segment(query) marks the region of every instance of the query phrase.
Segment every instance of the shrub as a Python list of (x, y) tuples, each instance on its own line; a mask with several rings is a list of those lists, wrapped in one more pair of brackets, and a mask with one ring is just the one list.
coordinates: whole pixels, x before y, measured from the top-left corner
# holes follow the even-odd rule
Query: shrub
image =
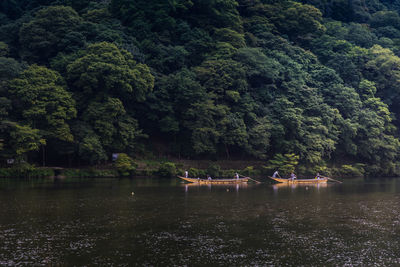
[(189, 177), (199, 177), (199, 170), (195, 168), (190, 168), (188, 172)]
[(114, 170), (106, 169), (90, 169), (89, 171), (90, 177), (117, 177), (119, 173)]
[(365, 176), (364, 175), (365, 171), (364, 169), (364, 165), (362, 164), (356, 164), (355, 166), (349, 165), (342, 165), (339, 171), (342, 176), (357, 177)]
[(45, 168), (41, 169), (36, 168), (29, 170), (29, 172), (27, 174), (29, 178), (36, 178), (47, 177), (51, 177), (55, 176), (54, 170), (52, 169)]
[(222, 172), (222, 176), (228, 178), (234, 178), (235, 174), (235, 173), (239, 172), (236, 170), (231, 169), (227, 170), (223, 170)]
[(188, 172), (189, 173), (189, 177), (195, 177), (193, 178), (201, 177), (205, 177), (206, 175), (206, 171), (204, 170), (202, 170), (194, 168), (190, 168)]
[(310, 168), (307, 168), (307, 169), (305, 173), (307, 175), (311, 175), (313, 176), (317, 174), (318, 173), (323, 176), (330, 176), (333, 174), (333, 170), (327, 167), (325, 163), (321, 163), (323, 164), (316, 165)]
[(256, 169), (255, 170), (253, 166), (249, 166), (247, 167), (241, 171), (241, 174), (247, 176), (251, 177), (255, 177), (261, 175), (261, 171), (260, 171)]
[(174, 163), (170, 162), (166, 162), (161, 164), (158, 170), (158, 175), (162, 177), (171, 177), (176, 176), (176, 167)]
[(135, 170), (137, 166), (133, 159), (128, 156), (128, 155), (124, 153), (120, 153), (114, 164), (115, 167), (121, 176), (128, 176), (132, 174)]
[(384, 173), (382, 169), (379, 165), (375, 164), (369, 164), (369, 165), (365, 167), (365, 172), (367, 176), (382, 176), (382, 173), (384, 176)]
[(213, 163), (209, 165), (206, 171), (208, 175), (210, 175), (212, 177), (218, 177), (220, 175), (221, 169), (221, 167), (217, 164)]
[(0, 171), (0, 177), (8, 178), (11, 177), (16, 177), (15, 172), (16, 171), (12, 168), (1, 168)]
[(64, 169), (62, 173), (62, 175), (66, 176), (67, 177), (81, 177), (80, 174), (80, 170), (78, 169)]
[(264, 168), (271, 172), (275, 170), (278, 170), (281, 174), (286, 175), (291, 174), (289, 173), (294, 172), (299, 162), (299, 156), (294, 154), (283, 154), (285, 155), (280, 154), (276, 154), (273, 159), (269, 160), (267, 164)]
[(45, 168), (37, 168), (33, 165), (26, 163), (21, 163), (9, 168), (4, 168), (0, 169), (0, 177), (14, 178), (36, 178), (49, 177), (54, 176), (54, 171), (53, 169)]

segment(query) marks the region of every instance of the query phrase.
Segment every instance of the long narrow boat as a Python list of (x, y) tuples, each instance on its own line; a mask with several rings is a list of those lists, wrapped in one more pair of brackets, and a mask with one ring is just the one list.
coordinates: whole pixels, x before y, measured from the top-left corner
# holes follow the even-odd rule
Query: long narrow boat
[(280, 183), (293, 183), (291, 184), (300, 183), (298, 184), (302, 183), (307, 184), (313, 183), (311, 184), (320, 183), (327, 183), (329, 179), (327, 177), (316, 179), (297, 179), (291, 180), (293, 179), (284, 178), (270, 177), (270, 176), (268, 177)]
[(210, 184), (229, 184), (246, 183), (251, 178), (247, 177), (236, 179), (211, 179), (211, 180), (199, 178), (190, 178), (179, 176), (178, 177), (186, 181), (191, 183)]

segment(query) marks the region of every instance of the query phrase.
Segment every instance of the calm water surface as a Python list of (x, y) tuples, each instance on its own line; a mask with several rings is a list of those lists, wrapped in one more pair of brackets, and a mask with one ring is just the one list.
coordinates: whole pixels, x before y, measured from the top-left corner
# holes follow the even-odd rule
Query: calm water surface
[(32, 180), (0, 179), (0, 266), (29, 265), (120, 265), (192, 266), (215, 265), (268, 265), (285, 266), (311, 265), (364, 266), (379, 265), (391, 266), (400, 264), (400, 179), (347, 180), (342, 184), (329, 184), (325, 186), (280, 186), (267, 184), (236, 186), (219, 185), (207, 186), (186, 186), (177, 180), (165, 180), (153, 178), (135, 179), (98, 179)]

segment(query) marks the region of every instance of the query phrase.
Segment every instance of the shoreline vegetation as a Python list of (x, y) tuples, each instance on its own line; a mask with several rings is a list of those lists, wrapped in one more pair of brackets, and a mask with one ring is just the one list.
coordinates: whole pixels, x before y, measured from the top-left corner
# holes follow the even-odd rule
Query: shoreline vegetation
[[(266, 178), (272, 174), (274, 170), (279, 169), (260, 161), (226, 160), (215, 161), (205, 160), (164, 160), (166, 159), (146, 160), (142, 159), (123, 166), (116, 164), (117, 163), (90, 166), (86, 166), (78, 168), (50, 167), (40, 167), (26, 163), (18, 164), (11, 167), (4, 167), (0, 168), (0, 178), (95, 178), (126, 177), (131, 178), (147, 176), (154, 176), (166, 178), (173, 178), (178, 175), (182, 175), (186, 169), (189, 173), (189, 177), (205, 177), (209, 175), (216, 178), (227, 178), (234, 177), (235, 172), (245, 176), (249, 176), (255, 178)], [(320, 172), (324, 175), (337, 178), (347, 178), (364, 177), (368, 176), (364, 164), (343, 164), (338, 166), (325, 167), (317, 169), (304, 166), (297, 166), (295, 171), (298, 176), (310, 178), (314, 177), (316, 172)], [(282, 176), (288, 176), (289, 172), (280, 172)]]

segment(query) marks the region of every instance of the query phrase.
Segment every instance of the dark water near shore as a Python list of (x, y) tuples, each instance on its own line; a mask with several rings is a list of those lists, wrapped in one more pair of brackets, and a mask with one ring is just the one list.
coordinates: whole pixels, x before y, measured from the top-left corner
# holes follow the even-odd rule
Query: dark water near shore
[(252, 184), (241, 186), (216, 185), (210, 186), (186, 186), (177, 180), (163, 180), (154, 178), (138, 179), (104, 179), (26, 180), (0, 179), (0, 266), (29, 265), (120, 265), (192, 266), (213, 265), (274, 265), (278, 266), (319, 265), (357, 266), (386, 265), (400, 265), (400, 179), (347, 180), (342, 184), (332, 184), (316, 186), (275, 186), (268, 184)]

